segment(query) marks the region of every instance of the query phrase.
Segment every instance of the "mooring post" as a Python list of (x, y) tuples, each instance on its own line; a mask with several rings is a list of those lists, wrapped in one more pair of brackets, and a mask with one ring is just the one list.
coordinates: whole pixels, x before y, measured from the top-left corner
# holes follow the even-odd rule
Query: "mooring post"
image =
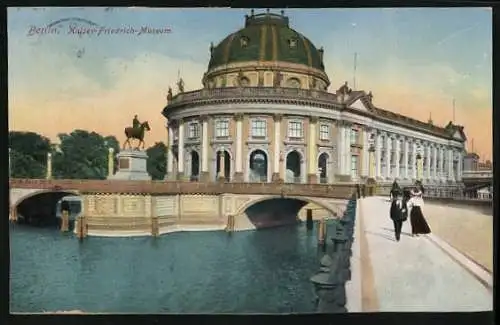
[(226, 232), (233, 232), (234, 230), (234, 215), (228, 215), (226, 228)]
[(64, 210), (62, 211), (61, 224), (61, 229), (60, 227), (61, 232), (65, 232), (69, 231), (69, 212), (68, 210)]
[(325, 219), (323, 218), (321, 219), (320, 219), (318, 227), (318, 245), (323, 247), (324, 249), (325, 244), (326, 230), (325, 223)]
[(312, 230), (313, 228), (313, 216), (312, 209), (307, 209), (306, 212), (306, 229), (308, 230)]

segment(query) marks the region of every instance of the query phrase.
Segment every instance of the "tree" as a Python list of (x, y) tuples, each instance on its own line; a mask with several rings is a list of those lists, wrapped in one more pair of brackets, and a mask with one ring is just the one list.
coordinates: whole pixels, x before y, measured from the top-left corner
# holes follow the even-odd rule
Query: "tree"
[(33, 132), (9, 131), (9, 147), (11, 150), (10, 160), (11, 158), (11, 177), (18, 178), (44, 178), (46, 174), (47, 155), (51, 150), (51, 144), (49, 139), (43, 136)]
[(147, 167), (148, 172), (151, 176), (153, 180), (163, 180), (165, 176), (166, 172), (166, 167), (165, 169), (166, 161), (166, 152), (167, 148), (163, 142), (156, 142), (154, 145), (146, 150), (148, 156)]
[(75, 179), (106, 179), (108, 172), (108, 153), (109, 147), (114, 148), (115, 154), (119, 152), (119, 141), (113, 136), (104, 137), (95, 132), (90, 132), (83, 130), (75, 130), (69, 134), (59, 134), (60, 144), (59, 150), (53, 155), (53, 163), (54, 169), (53, 173), (56, 178)]

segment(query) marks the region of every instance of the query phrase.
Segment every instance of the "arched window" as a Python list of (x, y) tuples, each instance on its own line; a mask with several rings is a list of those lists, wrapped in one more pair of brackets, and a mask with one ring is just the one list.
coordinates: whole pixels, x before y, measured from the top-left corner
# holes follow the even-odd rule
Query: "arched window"
[(287, 80), (286, 85), (287, 87), (292, 88), (300, 88), (301, 86), (301, 85), (300, 81), (296, 78), (291, 78)]

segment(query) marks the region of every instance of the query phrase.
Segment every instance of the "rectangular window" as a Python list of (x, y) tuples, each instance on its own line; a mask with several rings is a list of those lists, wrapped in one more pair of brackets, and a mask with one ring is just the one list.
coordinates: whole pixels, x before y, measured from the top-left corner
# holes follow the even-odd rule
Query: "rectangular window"
[(354, 145), (358, 144), (358, 139), (359, 131), (355, 129), (351, 129), (350, 140), (351, 145)]
[(288, 137), (291, 138), (302, 138), (303, 136), (303, 123), (300, 121), (289, 121), (288, 124)]
[(404, 154), (402, 153), (400, 153), (399, 158), (399, 165), (402, 166), (404, 162)]
[(229, 137), (229, 120), (227, 119), (220, 119), (215, 121), (215, 137), (218, 138), (225, 137)]
[(381, 164), (385, 164), (386, 162), (386, 153), (384, 149), (383, 151), (382, 149), (380, 158)]
[(352, 156), (351, 157), (351, 176), (353, 177), (357, 177), (358, 175), (358, 156), (354, 155)]
[(381, 147), (385, 152), (385, 150), (387, 146), (386, 140), (385, 137), (382, 136), (380, 139), (381, 143)]
[(190, 122), (188, 125), (188, 138), (192, 139), (199, 138), (200, 134), (200, 132), (199, 123), (195, 122)]
[(260, 119), (256, 119), (251, 121), (251, 133), (252, 137), (261, 138), (265, 138), (267, 135), (267, 125), (266, 120)]
[(319, 132), (320, 138), (320, 140), (329, 140), (330, 126), (327, 124), (322, 124), (321, 123)]

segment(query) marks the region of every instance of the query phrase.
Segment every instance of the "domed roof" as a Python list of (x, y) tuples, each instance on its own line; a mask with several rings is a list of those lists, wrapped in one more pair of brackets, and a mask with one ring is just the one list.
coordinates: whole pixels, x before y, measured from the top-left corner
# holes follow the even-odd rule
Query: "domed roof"
[(322, 59), (323, 49), (318, 50), (309, 39), (289, 27), (289, 18), (283, 15), (272, 14), (268, 12), (263, 14), (254, 15), (252, 9), (252, 16), (246, 16), (245, 28), (229, 35), (215, 47), (211, 47), (211, 57), (208, 68), (210, 70), (218, 66), (239, 62), (252, 61), (280, 61), (304, 65), (324, 71), (323, 58)]

